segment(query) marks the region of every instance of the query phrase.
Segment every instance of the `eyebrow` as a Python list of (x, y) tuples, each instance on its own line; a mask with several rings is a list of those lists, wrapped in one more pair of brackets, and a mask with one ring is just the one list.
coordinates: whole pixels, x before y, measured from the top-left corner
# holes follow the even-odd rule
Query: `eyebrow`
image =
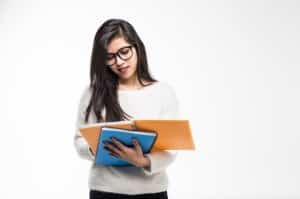
[(107, 54), (116, 54), (120, 49), (131, 46), (132, 45), (127, 45), (125, 46), (124, 46), (118, 49), (115, 53), (111, 52), (107, 52)]

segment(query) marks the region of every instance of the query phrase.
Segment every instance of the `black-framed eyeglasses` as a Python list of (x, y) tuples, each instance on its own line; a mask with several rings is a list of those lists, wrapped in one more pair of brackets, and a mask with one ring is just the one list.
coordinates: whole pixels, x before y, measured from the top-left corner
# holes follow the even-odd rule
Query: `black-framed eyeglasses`
[(125, 46), (121, 48), (115, 53), (108, 53), (106, 54), (105, 63), (108, 67), (112, 67), (117, 61), (117, 56), (121, 59), (125, 61), (130, 59), (131, 58), (133, 54), (133, 50), (132, 49), (133, 45), (128, 45), (130, 46)]

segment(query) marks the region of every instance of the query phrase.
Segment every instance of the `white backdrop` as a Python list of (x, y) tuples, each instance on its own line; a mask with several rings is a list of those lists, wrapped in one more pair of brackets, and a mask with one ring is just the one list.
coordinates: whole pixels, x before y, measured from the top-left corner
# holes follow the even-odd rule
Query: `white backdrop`
[(182, 152), (168, 171), (170, 178), (169, 196), (173, 199), (190, 198), (300, 198), (300, 156), (299, 152), (300, 130), (299, 124), (300, 118), (300, 62), (299, 57), (300, 47), (300, 1), (192, 1), (188, 0), (180, 1), (78, 1), (0, 0), (0, 25), (1, 123), (0, 156), (0, 198), (88, 198), (87, 182), (90, 163), (79, 158), (73, 146), (76, 113), (81, 93), (89, 80), (89, 66), (94, 34), (100, 25), (108, 18), (124, 18), (133, 24), (145, 44), (151, 70), (155, 78), (168, 82), (176, 89), (183, 118), (190, 119), (197, 148), (196, 152)]

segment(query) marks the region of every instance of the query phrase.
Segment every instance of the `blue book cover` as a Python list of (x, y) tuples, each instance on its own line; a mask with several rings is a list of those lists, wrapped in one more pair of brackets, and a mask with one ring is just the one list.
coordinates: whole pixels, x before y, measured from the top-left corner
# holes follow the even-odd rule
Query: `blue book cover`
[(133, 166), (133, 165), (126, 161), (116, 157), (110, 155), (108, 151), (104, 149), (104, 146), (103, 141), (107, 142), (112, 143), (110, 137), (114, 137), (125, 145), (129, 147), (133, 147), (132, 139), (137, 139), (141, 147), (144, 154), (150, 152), (151, 149), (156, 139), (157, 135), (155, 132), (149, 132), (139, 131), (129, 130), (114, 128), (106, 127), (102, 127), (101, 133), (99, 137), (98, 145), (96, 154), (95, 158), (95, 162), (97, 165), (122, 166)]

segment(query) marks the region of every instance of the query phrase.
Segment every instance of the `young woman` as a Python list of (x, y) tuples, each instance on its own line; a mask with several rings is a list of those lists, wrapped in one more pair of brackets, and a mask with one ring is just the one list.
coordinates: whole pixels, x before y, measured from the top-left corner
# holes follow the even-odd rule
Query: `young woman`
[(110, 19), (103, 23), (96, 33), (94, 41), (91, 59), (90, 78), (90, 83), (83, 92), (79, 105), (76, 129), (76, 134), (74, 140), (75, 147), (80, 157), (91, 160), (92, 164), (90, 171), (89, 179), (90, 199), (111, 198), (147, 198), (164, 199), (168, 198), (167, 194), (168, 180), (166, 169), (173, 161), (176, 156), (177, 151), (162, 151), (143, 154), (137, 141), (133, 140), (134, 147), (127, 147), (117, 140), (111, 139), (115, 146), (106, 143), (106, 147), (110, 154), (128, 161), (134, 165), (133, 167), (120, 167), (95, 165), (94, 161), (94, 157), (88, 145), (80, 134), (78, 129), (80, 125), (90, 123), (116, 121), (136, 119), (178, 119), (178, 103), (176, 95), (174, 91), (169, 84), (155, 80), (150, 74), (147, 61), (146, 51), (143, 43), (132, 25), (125, 20), (117, 19)]

